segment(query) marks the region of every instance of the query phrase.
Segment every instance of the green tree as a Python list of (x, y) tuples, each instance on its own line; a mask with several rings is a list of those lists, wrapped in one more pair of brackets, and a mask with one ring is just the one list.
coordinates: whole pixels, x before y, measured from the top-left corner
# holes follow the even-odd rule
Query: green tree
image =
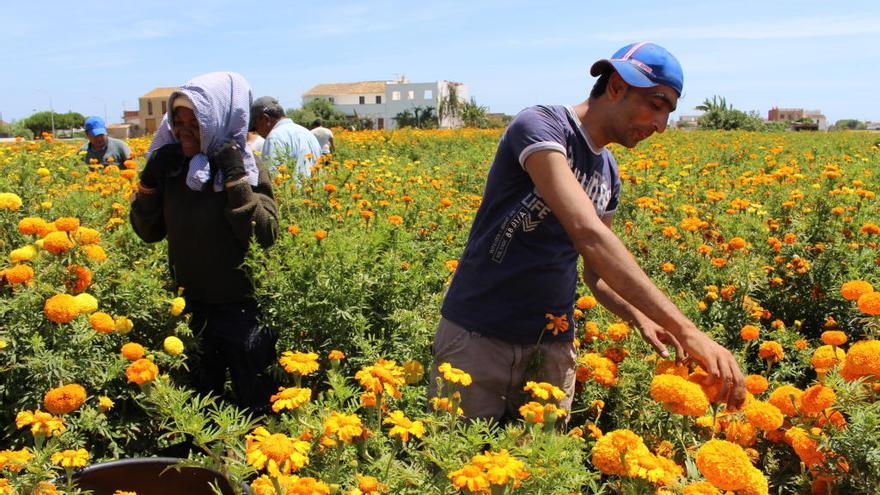
[(325, 126), (345, 126), (349, 118), (347, 115), (337, 110), (329, 100), (321, 98), (317, 98), (308, 102), (300, 108), (287, 110), (286, 115), (298, 124), (309, 128), (314, 121), (319, 118), (323, 120)]
[(398, 114), (393, 118), (396, 122), (398, 127), (430, 128), (434, 128), (438, 127), (439, 123), (438, 119), (433, 107), (429, 106), (425, 107), (418, 106), (411, 109), (406, 109)]
[(461, 117), (464, 127), (483, 128), (488, 126), (489, 122), (487, 118), (487, 107), (478, 104), (473, 97), (466, 103), (462, 106), (461, 113)]
[(26, 139), (32, 139), (34, 135), (32, 131), (24, 126), (22, 119), (11, 123), (3, 123), (0, 127), (0, 137), (15, 137), (20, 136)]
[(54, 129), (72, 129), (82, 127), (85, 119), (83, 115), (77, 112), (70, 111), (65, 113), (42, 111), (34, 114), (23, 120), (23, 125), (32, 132), (34, 136), (38, 136), (43, 132), (52, 132), (54, 120)]
[(863, 130), (867, 128), (867, 126), (865, 122), (854, 119), (843, 119), (837, 121), (834, 125), (835, 130)]
[(697, 122), (700, 129), (721, 130), (733, 130), (738, 129), (752, 131), (761, 131), (765, 130), (765, 124), (757, 112), (744, 112), (735, 108), (724, 99), (726, 98), (715, 95), (711, 100), (707, 98), (703, 103), (695, 107), (696, 110), (700, 110), (705, 113), (699, 117)]

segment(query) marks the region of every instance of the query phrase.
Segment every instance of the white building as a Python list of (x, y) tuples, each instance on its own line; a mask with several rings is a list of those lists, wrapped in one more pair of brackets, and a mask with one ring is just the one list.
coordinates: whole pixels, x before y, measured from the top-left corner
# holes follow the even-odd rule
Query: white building
[[(427, 83), (411, 83), (404, 77), (394, 81), (368, 81), (349, 83), (340, 83), (318, 84), (302, 95), (304, 104), (316, 99), (328, 99), (337, 110), (348, 115), (372, 120), (376, 129), (392, 129), (397, 127), (394, 117), (399, 113), (419, 107), (432, 107), (437, 115), (441, 102), (454, 92), (458, 100), (463, 103), (468, 101), (469, 97), (466, 84), (444, 80)], [(453, 127), (461, 125), (460, 119), (454, 119), (445, 115), (440, 124), (440, 128)]]

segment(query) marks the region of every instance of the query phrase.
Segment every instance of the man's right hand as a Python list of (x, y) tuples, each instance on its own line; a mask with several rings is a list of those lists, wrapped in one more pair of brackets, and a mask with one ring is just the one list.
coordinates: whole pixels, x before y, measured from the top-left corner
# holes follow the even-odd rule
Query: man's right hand
[(155, 188), (159, 186), (163, 177), (165, 177), (169, 172), (182, 165), (186, 159), (179, 143), (170, 143), (154, 151), (151, 155), (140, 175), (140, 182), (146, 187), (151, 188)]
[(718, 382), (722, 384), (716, 399), (727, 404), (729, 409), (735, 410), (740, 408), (744, 404), (746, 395), (744, 377), (738, 363), (732, 353), (695, 327), (690, 330), (676, 336), (682, 347), (689, 357), (695, 360), (708, 374), (704, 385), (708, 386)]

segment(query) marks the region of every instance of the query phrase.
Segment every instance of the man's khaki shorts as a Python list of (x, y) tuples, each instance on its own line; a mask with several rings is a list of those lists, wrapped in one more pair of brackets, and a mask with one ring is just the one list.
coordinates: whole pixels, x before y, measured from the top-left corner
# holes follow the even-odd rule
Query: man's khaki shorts
[(437, 395), (438, 366), (446, 362), (470, 374), (474, 382), (468, 387), (456, 386), (461, 394), (461, 407), (466, 417), (473, 418), (492, 418), (503, 420), (520, 418), (519, 407), (532, 399), (523, 389), (528, 380), (548, 382), (562, 389), (566, 395), (559, 405), (570, 411), (575, 387), (576, 369), (576, 351), (572, 342), (558, 342), (542, 343), (540, 347), (544, 355), (542, 365), (534, 371), (526, 369), (537, 349), (537, 345), (516, 345), (469, 331), (453, 322), (441, 317), (432, 347), (434, 357), (429, 388), (429, 398)]

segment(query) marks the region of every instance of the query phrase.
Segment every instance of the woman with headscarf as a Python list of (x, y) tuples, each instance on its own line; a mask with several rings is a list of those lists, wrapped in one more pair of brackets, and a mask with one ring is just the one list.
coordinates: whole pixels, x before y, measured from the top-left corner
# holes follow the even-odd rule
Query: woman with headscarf
[(276, 386), (269, 369), (276, 357), (277, 334), (261, 323), (251, 278), (243, 265), (252, 237), (265, 249), (273, 244), (278, 234), (277, 209), (267, 172), (258, 166), (246, 142), (252, 93), (249, 84), (237, 73), (217, 72), (195, 77), (170, 95), (168, 110), (149, 148), (136, 195), (132, 203), (130, 217), (134, 230), (144, 241), (152, 243), (167, 238), (169, 264), (177, 287), (182, 289), (187, 311), (192, 313), (189, 324), (200, 345), (190, 365), (197, 392), (222, 396), (228, 367), (238, 405), (255, 411), (266, 406)]

